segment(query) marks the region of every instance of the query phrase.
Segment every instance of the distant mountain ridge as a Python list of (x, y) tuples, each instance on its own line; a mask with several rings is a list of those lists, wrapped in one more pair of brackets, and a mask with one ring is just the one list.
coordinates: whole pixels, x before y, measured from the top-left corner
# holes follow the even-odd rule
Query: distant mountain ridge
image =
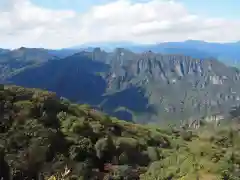
[(191, 118), (207, 118), (219, 113), (227, 115), (232, 106), (237, 106), (240, 102), (240, 72), (237, 68), (229, 67), (213, 58), (208, 58), (203, 60), (194, 58), (189, 56), (169, 54), (169, 55), (148, 51), (141, 53), (136, 53), (124, 48), (117, 48), (111, 52), (106, 52), (98, 48), (94, 48), (91, 52), (83, 51), (67, 57), (54, 60), (48, 60), (35, 66), (31, 66), (20, 71), (9, 74), (1, 69), (1, 81), (8, 84), (14, 84), (29, 87), (35, 87), (50, 90), (56, 92), (60, 96), (66, 97), (76, 102), (87, 103), (108, 113), (121, 119), (143, 123), (160, 122), (164, 120), (175, 120), (173, 121), (187, 120)]
[(10, 76), (26, 69), (27, 68), (34, 67), (46, 62), (50, 60), (57, 60), (63, 58), (64, 58), (77, 52), (79, 51), (77, 50), (70, 50), (66, 49), (62, 50), (51, 50), (40, 48), (31, 48), (21, 47), (21, 48), (10, 50), (4, 49), (0, 49), (0, 82), (2, 82), (2, 79), (6, 78)]
[(92, 49), (92, 50), (97, 47), (99, 47), (105, 51), (112, 51), (117, 48), (123, 47), (124, 48), (128, 48), (133, 46), (137, 46), (138, 44), (126, 41), (120, 41), (118, 42), (102, 42), (96, 43), (98, 42), (94, 43), (85, 43), (81, 45), (77, 46), (75, 46), (67, 48), (68, 49), (79, 49), (83, 50)]
[(81, 46), (72, 47), (69, 49), (86, 49), (93, 50), (94, 47), (99, 47), (108, 52), (120, 47), (128, 49), (136, 53), (139, 53), (150, 50), (156, 53), (171, 54), (180, 54), (197, 58), (208, 58), (213, 57), (229, 65), (235, 66), (239, 66), (240, 58), (240, 41), (236, 42), (224, 43), (214, 43), (202, 41), (194, 40), (188, 40), (181, 42), (168, 42), (152, 44), (140, 44), (128, 42), (115, 42), (93, 43), (85, 44)]

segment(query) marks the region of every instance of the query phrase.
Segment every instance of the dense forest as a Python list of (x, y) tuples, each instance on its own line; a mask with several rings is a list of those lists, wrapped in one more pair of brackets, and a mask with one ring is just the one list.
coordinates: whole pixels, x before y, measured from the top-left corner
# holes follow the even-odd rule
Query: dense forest
[(87, 105), (82, 105), (74, 104), (63, 98), (58, 98), (55, 93), (35, 89), (31, 89), (15, 86), (2, 86), (0, 88), (0, 178), (7, 180), (52, 180), (56, 179), (77, 180), (169, 180), (193, 180), (197, 179), (208, 180), (235, 180), (240, 179), (240, 149), (239, 126), (235, 125), (216, 126), (212, 124), (203, 125), (197, 130), (187, 128), (165, 127), (164, 128), (147, 125), (141, 125), (119, 120), (93, 109)]

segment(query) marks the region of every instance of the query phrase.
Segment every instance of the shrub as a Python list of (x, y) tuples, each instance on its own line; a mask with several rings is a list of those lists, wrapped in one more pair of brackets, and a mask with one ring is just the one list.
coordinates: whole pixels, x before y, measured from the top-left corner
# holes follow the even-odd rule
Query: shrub
[(117, 149), (121, 149), (122, 151), (135, 150), (137, 149), (138, 145), (138, 141), (136, 139), (132, 138), (123, 137), (119, 137), (118, 139), (117, 137), (116, 143), (116, 145), (115, 143)]
[(185, 140), (187, 141), (191, 141), (193, 137), (192, 131), (182, 131), (181, 133), (181, 137)]
[(107, 158), (106, 161), (107, 159), (112, 157), (115, 151), (115, 150), (112, 139), (109, 137), (107, 138), (103, 138), (98, 140), (95, 145), (96, 154), (99, 159), (106, 158)]
[(88, 157), (92, 156), (94, 151), (93, 146), (93, 145), (90, 139), (83, 137), (76, 143), (76, 144), (71, 146), (69, 152), (71, 159), (79, 161), (83, 161)]
[(137, 171), (133, 168), (130, 166), (126, 165), (122, 165), (120, 166), (113, 166), (113, 167), (110, 173), (110, 179), (117, 180), (135, 180), (139, 179), (139, 175)]
[(148, 156), (149, 157), (151, 161), (158, 161), (160, 158), (159, 152), (156, 147), (149, 147), (147, 148)]

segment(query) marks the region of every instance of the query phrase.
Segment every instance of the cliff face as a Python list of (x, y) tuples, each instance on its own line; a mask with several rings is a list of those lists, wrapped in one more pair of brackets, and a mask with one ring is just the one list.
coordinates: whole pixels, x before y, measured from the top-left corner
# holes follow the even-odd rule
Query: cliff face
[[(235, 75), (237, 79), (239, 79), (238, 74), (232, 69), (227, 67), (223, 64), (215, 60), (208, 59), (204, 60), (194, 59), (190, 57), (186, 56), (178, 55), (167, 55), (155, 54), (151, 52), (147, 52), (142, 54), (135, 54), (130, 58), (125, 56), (125, 52), (118, 52), (115, 58), (112, 62), (113, 71), (116, 75), (116, 69), (120, 69), (125, 73), (119, 73), (118, 76), (126, 76), (127, 73), (133, 77), (142, 76), (148, 76), (153, 80), (159, 81), (160, 80), (166, 80), (169, 82), (180, 80), (181, 78), (192, 77), (204, 79), (206, 81), (210, 81), (215, 84), (221, 84), (223, 80), (226, 80), (227, 78), (231, 78)], [(222, 70), (226, 70), (223, 74)]]
[(178, 117), (183, 118), (187, 118), (190, 116), (197, 116), (201, 115), (206, 116), (210, 114), (219, 112), (225, 114), (229, 109), (230, 104), (235, 105), (239, 103), (239, 94), (240, 90), (237, 84), (239, 83), (239, 73), (236, 69), (228, 67), (214, 59), (208, 59), (204, 60), (194, 59), (190, 57), (178, 55), (167, 55), (155, 54), (151, 52), (147, 52), (142, 54), (134, 54), (131, 59), (127, 56), (124, 60), (124, 52), (118, 52), (116, 56), (117, 60), (112, 62), (110, 74), (107, 77), (109, 89), (123, 90), (133, 86), (141, 88), (148, 100), (148, 104), (152, 105), (157, 112), (168, 119), (172, 118), (170, 114), (177, 114)]

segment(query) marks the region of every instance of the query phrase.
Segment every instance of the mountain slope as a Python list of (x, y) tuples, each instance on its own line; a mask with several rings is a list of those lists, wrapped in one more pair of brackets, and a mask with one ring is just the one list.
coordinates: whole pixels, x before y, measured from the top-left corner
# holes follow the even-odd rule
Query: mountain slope
[(30, 48), (20, 47), (22, 48), (12, 50), (8, 50), (0, 49), (0, 82), (1, 82), (6, 78), (24, 70), (27, 68), (37, 66), (41, 64), (50, 60), (56, 60), (62, 58), (64, 58), (77, 52), (76, 50), (52, 50), (36, 48)]
[(16, 73), (25, 69), (26, 68), (42, 63), (47, 61), (50, 59), (56, 58), (48, 53), (47, 50), (41, 49), (30, 49), (22, 47), (22, 48), (17, 49), (10, 51), (5, 51), (1, 53), (0, 54), (0, 83), (4, 79)]
[(0, 48), (0, 54), (3, 54), (9, 52), (11, 50), (5, 49)]
[(166, 130), (155, 127), (151, 127), (124, 122), (108, 116), (84, 105), (71, 104), (68, 100), (57, 98), (55, 93), (43, 91), (36, 89), (28, 89), (16, 86), (1, 86), (0, 93), (0, 106), (1, 110), (0, 119), (0, 177), (5, 180), (16, 179), (31, 179), (38, 180), (47, 179), (51, 176), (60, 179), (81, 179), (86, 180), (101, 179), (122, 179), (135, 180), (140, 179), (144, 180), (161, 179), (184, 179), (188, 180), (209, 178), (215, 180), (229, 177), (234, 178), (238, 178), (239, 166), (239, 152), (240, 148), (239, 139), (239, 132), (237, 126), (217, 129), (208, 127), (202, 129), (198, 131), (170, 129)]
[(122, 48), (117, 48), (112, 53), (107, 53), (97, 48), (90, 52), (82, 52), (57, 61), (51, 61), (44, 63), (40, 66), (27, 69), (10, 77), (5, 79), (5, 83), (9, 83), (31, 87), (44, 88), (56, 92), (60, 96), (66, 97), (76, 102), (88, 103), (104, 111), (121, 119), (132, 120), (143, 123), (157, 122), (173, 120), (177, 122), (181, 120), (208, 118), (216, 114), (228, 115), (231, 106), (239, 104), (240, 96), (240, 88), (238, 84), (240, 81), (240, 74), (238, 69), (229, 67), (220, 62), (213, 59), (199, 60), (187, 56), (177, 55), (165, 55), (149, 52), (138, 54)]
[(188, 57), (179, 55), (162, 55), (149, 52), (141, 55), (137, 54), (130, 61), (126, 61), (119, 53), (119, 57), (123, 58), (122, 63), (114, 61), (114, 63), (119, 65), (116, 69), (122, 73), (118, 74), (116, 70), (112, 70), (111, 84), (117, 84), (119, 89), (123, 89), (126, 85), (130, 86), (131, 85), (141, 87), (145, 93), (145, 98), (147, 96), (149, 105), (153, 105), (158, 113), (156, 120), (160, 118), (173, 119), (175, 115), (176, 118), (184, 119), (195, 115), (197, 119), (199, 115), (206, 116), (210, 113), (224, 112), (230, 104), (238, 103), (240, 90), (238, 86), (239, 80), (239, 73), (236, 69), (230, 68), (215, 60), (204, 60), (202, 61)]
[(9, 79), (9, 83), (14, 83), (29, 87), (34, 87), (45, 88), (58, 93), (61, 96), (67, 97), (72, 100), (77, 101), (81, 99), (81, 103), (86, 103), (88, 100), (91, 105), (91, 101), (95, 101), (99, 103), (100, 101), (98, 100), (104, 92), (106, 87), (106, 83), (102, 77), (96, 73), (108, 70), (109, 66), (99, 62), (88, 60), (90, 58), (80, 53), (62, 60), (50, 61), (37, 67), (30, 68), (14, 76)]

